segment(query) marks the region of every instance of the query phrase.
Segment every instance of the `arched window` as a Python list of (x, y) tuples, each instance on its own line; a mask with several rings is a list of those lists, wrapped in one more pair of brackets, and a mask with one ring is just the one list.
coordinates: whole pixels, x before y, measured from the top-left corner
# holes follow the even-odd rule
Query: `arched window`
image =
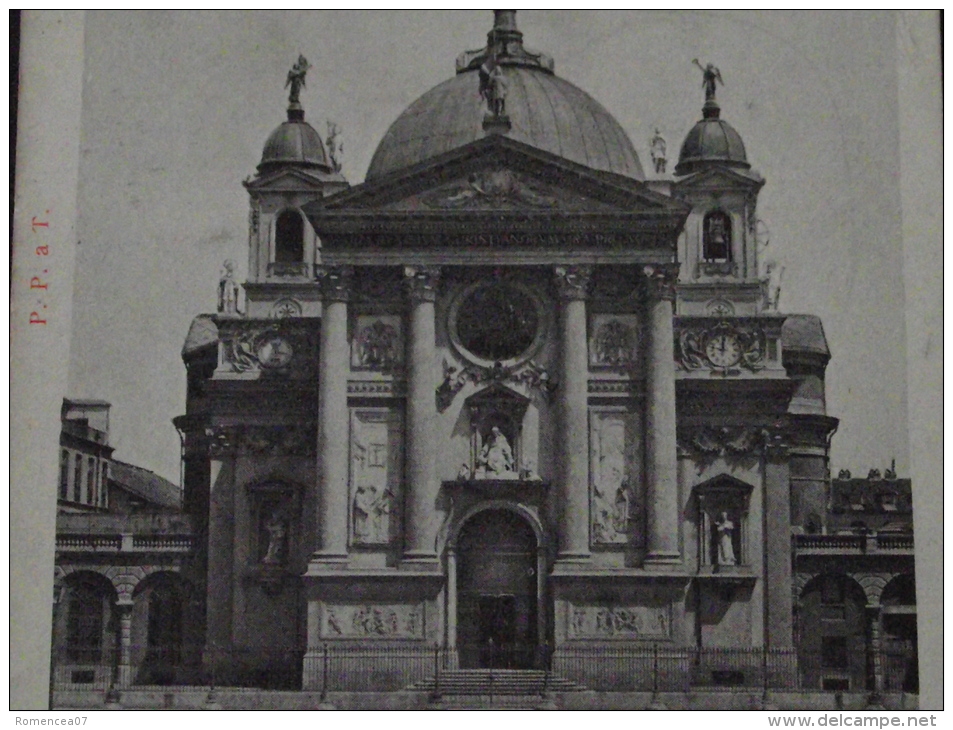
[(85, 663), (99, 662), (102, 658), (102, 651), (109, 612), (109, 597), (103, 587), (94, 580), (88, 579), (84, 576), (70, 587), (66, 627), (67, 634), (66, 641), (67, 657), (69, 661)]
[(96, 483), (95, 460), (93, 457), (89, 457), (87, 464), (87, 471), (86, 478), (87, 482), (86, 495), (86, 502), (92, 505), (96, 505), (96, 497), (97, 487)]
[(81, 454), (76, 454), (74, 462), (73, 502), (80, 502), (82, 498), (83, 461), (83, 458)]
[(61, 452), (59, 480), (59, 499), (63, 500), (67, 500), (69, 496), (68, 489), (70, 455), (68, 450), (64, 449)]
[(285, 210), (280, 213), (276, 221), (275, 236), (275, 263), (299, 263), (303, 261), (304, 255), (304, 222), (300, 213), (293, 210)]
[(704, 219), (703, 226), (703, 257), (706, 262), (719, 263), (726, 263), (731, 261), (731, 239), (732, 229), (730, 217), (722, 211), (718, 210), (707, 213)]

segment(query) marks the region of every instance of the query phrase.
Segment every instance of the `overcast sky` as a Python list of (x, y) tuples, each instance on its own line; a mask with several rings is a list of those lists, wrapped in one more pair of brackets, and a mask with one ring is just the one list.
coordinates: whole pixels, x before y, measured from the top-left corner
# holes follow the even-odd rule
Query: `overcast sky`
[[(248, 200), (240, 182), (255, 171), (267, 134), (285, 118), (285, 75), (300, 52), (313, 64), (301, 97), (308, 119), (323, 136), (328, 118), (342, 129), (344, 174), (352, 184), (362, 181), (374, 149), (391, 122), (416, 98), (454, 73), (454, 59), (462, 50), (480, 48), (492, 23), (491, 11), (105, 12), (87, 13), (77, 254), (70, 367), (70, 397), (104, 398), (112, 403), (111, 438), (116, 458), (142, 465), (178, 483), (180, 445), (171, 419), (185, 410), (185, 370), (179, 354), (190, 322), (199, 313), (214, 311), (218, 275), (224, 258), (236, 259), (242, 280), (246, 271)], [(702, 109), (701, 76), (691, 59), (717, 64), (726, 84), (717, 92), (723, 116), (743, 135), (750, 163), (768, 180), (759, 197), (759, 216), (771, 233), (767, 255), (785, 266), (781, 310), (821, 316), (833, 357), (827, 371), (828, 413), (842, 420), (833, 442), (832, 468), (863, 474), (896, 458), (901, 477), (908, 469), (905, 356), (894, 16), (884, 13), (524, 11), (517, 17), (527, 45), (555, 57), (556, 73), (590, 93), (619, 120), (649, 170), (649, 141), (656, 126), (667, 137), (673, 157)]]

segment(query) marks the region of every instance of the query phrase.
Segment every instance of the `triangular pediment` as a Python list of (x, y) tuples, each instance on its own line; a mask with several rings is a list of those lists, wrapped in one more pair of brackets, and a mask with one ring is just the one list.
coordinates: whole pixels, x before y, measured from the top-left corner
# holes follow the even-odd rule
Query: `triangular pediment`
[(344, 179), (338, 174), (333, 175), (317, 172), (313, 174), (306, 169), (286, 168), (261, 175), (244, 183), (247, 190), (258, 192), (295, 192), (312, 191), (319, 192), (331, 186), (347, 185)]
[(677, 181), (676, 188), (685, 189), (714, 189), (723, 190), (727, 188), (758, 189), (764, 185), (765, 181), (760, 175), (753, 171), (747, 170), (739, 170), (723, 166), (714, 166), (691, 174)]
[(317, 215), (339, 212), (378, 211), (383, 213), (436, 214), (472, 213), (481, 211), (518, 214), (524, 212), (628, 214), (641, 212), (680, 215), (684, 204), (651, 190), (642, 182), (620, 175), (594, 170), (505, 137), (490, 136), (409, 168), (362, 184), (322, 201), (313, 211)]

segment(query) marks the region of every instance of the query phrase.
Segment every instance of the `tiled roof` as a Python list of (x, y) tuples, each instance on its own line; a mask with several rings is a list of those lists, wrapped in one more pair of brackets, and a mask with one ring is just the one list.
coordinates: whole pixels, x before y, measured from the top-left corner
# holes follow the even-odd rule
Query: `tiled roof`
[(109, 479), (128, 491), (154, 505), (159, 507), (180, 508), (182, 503), (182, 493), (179, 487), (149, 470), (120, 461), (111, 461), (109, 465)]

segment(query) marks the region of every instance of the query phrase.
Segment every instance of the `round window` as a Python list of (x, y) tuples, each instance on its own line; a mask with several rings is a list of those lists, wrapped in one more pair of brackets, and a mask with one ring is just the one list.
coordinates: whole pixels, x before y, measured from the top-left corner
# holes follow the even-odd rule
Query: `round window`
[(503, 282), (476, 285), (463, 291), (451, 311), (451, 330), (455, 344), (465, 352), (480, 360), (492, 362), (504, 362), (516, 360), (527, 355), (540, 338), (542, 313), (539, 302), (523, 287)]

